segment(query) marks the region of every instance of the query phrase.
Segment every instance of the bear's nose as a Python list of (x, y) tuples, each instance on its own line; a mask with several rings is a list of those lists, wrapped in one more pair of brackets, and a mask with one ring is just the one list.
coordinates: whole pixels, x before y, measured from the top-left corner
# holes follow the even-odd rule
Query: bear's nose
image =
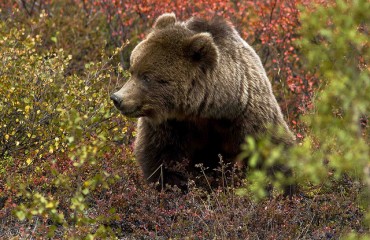
[(122, 99), (115, 94), (113, 94), (115, 93), (111, 94), (110, 98), (113, 102), (116, 107), (119, 108), (120, 108), (120, 107), (122, 100)]

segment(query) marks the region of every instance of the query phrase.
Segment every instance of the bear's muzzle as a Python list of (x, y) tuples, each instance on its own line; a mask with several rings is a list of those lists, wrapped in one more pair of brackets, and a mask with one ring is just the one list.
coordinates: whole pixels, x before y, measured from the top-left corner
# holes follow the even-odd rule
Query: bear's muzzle
[(110, 98), (113, 102), (116, 108), (119, 109), (121, 108), (121, 105), (122, 99), (114, 93), (112, 94), (111, 94)]
[(110, 98), (113, 102), (116, 108), (124, 115), (128, 117), (140, 117), (143, 115), (141, 111), (142, 107), (141, 102), (135, 101), (129, 96), (121, 96), (120, 92), (116, 92), (116, 93), (111, 94)]

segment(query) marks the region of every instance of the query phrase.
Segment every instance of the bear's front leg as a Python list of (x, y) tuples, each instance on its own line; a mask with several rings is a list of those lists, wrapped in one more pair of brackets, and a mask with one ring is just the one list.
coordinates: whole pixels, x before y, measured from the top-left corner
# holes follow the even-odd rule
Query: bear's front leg
[(135, 154), (143, 172), (145, 179), (150, 183), (158, 184), (158, 189), (164, 189), (167, 185), (179, 187), (181, 190), (186, 191), (188, 178), (186, 172), (187, 165), (186, 154), (182, 151), (179, 136), (176, 132), (170, 130), (171, 126), (167, 123), (163, 123), (158, 125), (154, 125), (144, 119), (139, 119), (138, 126), (138, 133), (135, 145)]

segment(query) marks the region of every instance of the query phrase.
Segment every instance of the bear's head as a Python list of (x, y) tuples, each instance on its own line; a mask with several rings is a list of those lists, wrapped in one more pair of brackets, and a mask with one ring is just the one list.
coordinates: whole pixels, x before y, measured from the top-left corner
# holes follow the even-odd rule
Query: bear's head
[(206, 93), (206, 77), (213, 69), (217, 67), (219, 55), (217, 47), (211, 35), (205, 32), (199, 33), (189, 30), (183, 22), (177, 22), (174, 14), (163, 14), (155, 22), (152, 32), (140, 43), (133, 49), (130, 59), (130, 70), (131, 77), (122, 88), (110, 96), (116, 107), (125, 115), (131, 117), (146, 117), (161, 121), (173, 118), (184, 118), (191, 117), (197, 114), (198, 108), (201, 107), (203, 98)]

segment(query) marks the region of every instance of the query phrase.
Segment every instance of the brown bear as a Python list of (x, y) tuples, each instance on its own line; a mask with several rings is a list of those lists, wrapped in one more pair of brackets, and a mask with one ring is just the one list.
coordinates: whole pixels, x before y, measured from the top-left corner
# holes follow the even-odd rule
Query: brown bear
[[(184, 173), (174, 167), (179, 163), (186, 163), (186, 171), (200, 171), (194, 165), (201, 163), (210, 170), (218, 167), (221, 155), (224, 162), (233, 164), (247, 135), (257, 137), (268, 133), (272, 135), (273, 141), (290, 146), (295, 140), (284, 119), (280, 108), (273, 94), (271, 85), (258, 55), (240, 36), (231, 24), (222, 19), (206, 20), (194, 18), (184, 22), (177, 21), (174, 14), (163, 14), (156, 21), (152, 30), (145, 39), (133, 49), (130, 59), (130, 69), (131, 77), (119, 91), (111, 95), (114, 105), (127, 117), (138, 117), (137, 136), (135, 144), (135, 155), (140, 164), (146, 179), (150, 182), (181, 185), (187, 180)], [(283, 129), (284, 135), (273, 132), (278, 128)]]

